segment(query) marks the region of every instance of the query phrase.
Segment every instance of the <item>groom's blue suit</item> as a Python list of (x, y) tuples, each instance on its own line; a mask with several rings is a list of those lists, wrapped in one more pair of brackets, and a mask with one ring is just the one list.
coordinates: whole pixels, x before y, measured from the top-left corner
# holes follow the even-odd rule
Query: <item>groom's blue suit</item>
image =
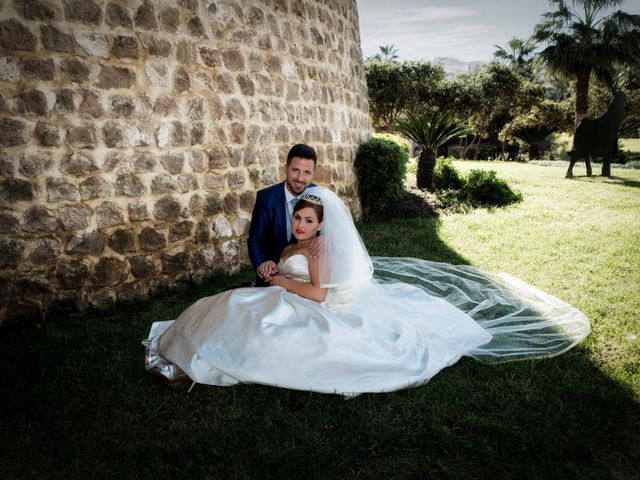
[[(256, 270), (264, 261), (271, 260), (278, 264), (283, 249), (290, 243), (287, 232), (288, 215), (283, 181), (274, 185), (258, 191), (252, 215), (248, 240), (248, 249), (252, 265)], [(257, 284), (265, 285), (259, 278)], [(313, 182), (308, 186), (314, 186)]]

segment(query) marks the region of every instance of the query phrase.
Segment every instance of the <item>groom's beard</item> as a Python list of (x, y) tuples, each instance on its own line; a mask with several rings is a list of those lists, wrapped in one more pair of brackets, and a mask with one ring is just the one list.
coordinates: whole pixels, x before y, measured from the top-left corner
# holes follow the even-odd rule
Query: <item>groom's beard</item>
[(297, 185), (294, 182), (292, 185), (292, 183), (288, 181), (286, 182), (290, 192), (296, 195), (300, 195), (308, 186), (309, 185), (302, 182), (301, 183)]

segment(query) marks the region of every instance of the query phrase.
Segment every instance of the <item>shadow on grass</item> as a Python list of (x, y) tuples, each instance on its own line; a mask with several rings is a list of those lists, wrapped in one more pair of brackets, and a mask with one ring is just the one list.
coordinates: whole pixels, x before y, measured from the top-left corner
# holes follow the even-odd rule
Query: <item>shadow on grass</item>
[(420, 478), (431, 475), (449, 478), (637, 478), (640, 415), (638, 404), (629, 391), (596, 368), (579, 348), (554, 359), (488, 366), (467, 358), (444, 370), (425, 386), (387, 394), (366, 394), (353, 399), (253, 385), (226, 387), (198, 386), (187, 395), (187, 385), (168, 387), (159, 384), (143, 370), (141, 341), (152, 317), (163, 311), (153, 304), (141, 308), (45, 324), (40, 328), (0, 334), (1, 379), (4, 393), (0, 400), (2, 462), (0, 472), (4, 479), (149, 478)]
[(592, 182), (597, 179), (602, 179), (602, 183), (614, 185), (618, 186), (622, 186), (636, 188), (640, 188), (640, 181), (633, 180), (615, 176), (607, 177), (602, 177), (598, 175), (594, 175), (590, 176), (583, 175), (581, 176), (574, 176), (572, 180), (585, 181), (590, 181)]

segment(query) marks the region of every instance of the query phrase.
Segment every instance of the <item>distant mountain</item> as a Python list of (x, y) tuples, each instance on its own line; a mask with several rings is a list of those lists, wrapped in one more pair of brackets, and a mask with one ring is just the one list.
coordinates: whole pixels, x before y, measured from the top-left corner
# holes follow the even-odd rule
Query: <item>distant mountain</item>
[(486, 61), (480, 61), (466, 62), (450, 57), (436, 57), (433, 59), (434, 63), (442, 63), (447, 77), (453, 77), (465, 73), (469, 73), (479, 69), (487, 63)]

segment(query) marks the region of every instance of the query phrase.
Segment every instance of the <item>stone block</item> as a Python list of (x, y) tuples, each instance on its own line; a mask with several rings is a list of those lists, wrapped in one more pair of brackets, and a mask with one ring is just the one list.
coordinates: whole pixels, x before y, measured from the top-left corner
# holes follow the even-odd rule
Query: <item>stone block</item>
[(73, 98), (73, 92), (69, 89), (63, 89), (56, 92), (56, 101), (55, 108), (56, 112), (61, 114), (68, 113), (75, 111), (75, 106)]
[(219, 215), (213, 221), (212, 232), (213, 230), (214, 237), (218, 239), (231, 237), (233, 236), (233, 232), (231, 224), (225, 216)]
[(14, 1), (14, 5), (18, 12), (25, 18), (29, 20), (41, 20), (45, 21), (50, 20), (57, 20), (61, 18), (59, 12), (51, 2), (40, 0), (21, 0), (19, 1)]
[(0, 209), (0, 234), (6, 234), (13, 233), (17, 231), (19, 227), (19, 220), (17, 216), (11, 210), (5, 209)]
[(204, 143), (205, 127), (204, 123), (200, 122), (196, 122), (191, 125), (189, 135), (190, 143), (192, 146), (196, 145), (200, 145)]
[(98, 171), (99, 169), (94, 158), (93, 157), (75, 152), (65, 156), (61, 161), (60, 172), (76, 176), (84, 176)]
[(104, 35), (96, 33), (79, 32), (75, 32), (74, 37), (77, 44), (86, 55), (104, 58), (108, 58), (110, 51), (109, 43)]
[(176, 94), (180, 94), (190, 89), (191, 85), (189, 75), (186, 69), (182, 67), (180, 67), (175, 70), (173, 78), (173, 87)]
[(13, 146), (23, 144), (28, 140), (30, 135), (26, 124), (20, 120), (6, 117), (4, 118), (0, 118), (0, 146)]
[(40, 116), (47, 116), (48, 112), (48, 103), (44, 92), (37, 89), (31, 89), (22, 92), (16, 99), (16, 112), (22, 114), (34, 114)]
[(84, 62), (76, 58), (71, 58), (60, 61), (60, 67), (62, 75), (65, 79), (75, 83), (82, 83), (88, 80), (91, 70)]
[(89, 226), (90, 220), (93, 214), (93, 211), (85, 205), (77, 204), (78, 205), (63, 206), (58, 209), (58, 219), (63, 230), (72, 231), (83, 230)]
[(124, 254), (128, 252), (132, 252), (136, 251), (135, 238), (133, 230), (127, 229), (117, 229), (109, 238), (108, 243), (109, 247), (120, 254)]
[(227, 106), (226, 113), (227, 117), (231, 120), (244, 120), (246, 117), (246, 111), (244, 107), (238, 99), (234, 98), (227, 102)]
[(0, 196), (10, 203), (13, 203), (21, 201), (32, 201), (36, 196), (36, 190), (34, 186), (31, 182), (13, 177), (9, 177), (0, 183)]
[(135, 175), (119, 175), (116, 180), (115, 187), (116, 194), (121, 195), (134, 197), (143, 195), (147, 189), (140, 179), (140, 178)]
[(163, 273), (167, 275), (172, 276), (183, 275), (189, 272), (189, 254), (183, 251), (172, 255), (170, 254), (166, 254), (162, 256), (162, 263)]
[(78, 197), (78, 188), (74, 184), (69, 182), (64, 178), (56, 178), (48, 177), (46, 180), (47, 200), (50, 202), (67, 201), (76, 201)]
[(133, 99), (129, 97), (123, 96), (115, 96), (111, 98), (111, 107), (110, 112), (113, 116), (120, 117), (130, 117), (134, 114), (135, 110), (135, 103)]
[(149, 152), (140, 152), (135, 155), (133, 160), (134, 168), (135, 173), (143, 173), (155, 171), (157, 165), (157, 161), (153, 154)]
[[(22, 61), (22, 73), (24, 77), (33, 80), (50, 81), (54, 79), (54, 64), (52, 59), (45, 59), (47, 60), (28, 58), (24, 58)], [(0, 70), (1, 68), (1, 62), (0, 64)]]
[(96, 175), (88, 178), (79, 184), (80, 193), (82, 200), (90, 200), (92, 199), (110, 197), (112, 194), (112, 185), (100, 175)]
[(178, 217), (181, 211), (181, 207), (179, 202), (171, 196), (165, 196), (155, 203), (153, 212), (155, 217), (159, 220), (166, 221), (175, 221)]
[(169, 242), (174, 242), (185, 239), (190, 237), (193, 231), (194, 223), (190, 221), (183, 221), (172, 225), (169, 231)]
[(117, 4), (113, 3), (109, 3), (106, 8), (106, 23), (111, 26), (120, 26), (126, 28), (133, 29), (133, 23), (129, 11), (121, 6)]
[(172, 44), (168, 41), (147, 33), (140, 33), (140, 38), (143, 46), (147, 52), (148, 56), (166, 57), (170, 57), (172, 50)]
[(30, 270), (24, 270), (18, 273), (14, 285), (15, 292), (19, 295), (25, 295), (32, 294), (36, 295), (50, 292), (49, 273), (43, 270)]
[(186, 26), (188, 31), (192, 37), (199, 39), (207, 39), (208, 37), (206, 30), (202, 23), (202, 22), (198, 16), (194, 15), (188, 21)]
[(166, 240), (163, 234), (150, 227), (145, 227), (142, 231), (138, 236), (141, 248), (146, 251), (155, 251), (164, 248), (166, 245)]
[(113, 44), (111, 49), (111, 53), (115, 56), (119, 58), (130, 58), (135, 59), (139, 58), (139, 51), (137, 42), (135, 37), (123, 35), (118, 35), (113, 39)]
[(154, 107), (154, 112), (161, 116), (168, 116), (177, 112), (178, 108), (174, 98), (172, 95), (160, 95), (156, 100)]
[(0, 151), (0, 177), (8, 177), (13, 175), (15, 171), (14, 164), (13, 160), (7, 153)]
[(223, 262), (228, 265), (235, 263), (239, 260), (240, 250), (240, 246), (238, 242), (234, 240), (230, 240), (225, 242), (221, 246), (221, 250)]
[(188, 64), (195, 64), (197, 60), (197, 47), (195, 43), (191, 41), (185, 40), (179, 40), (176, 45), (176, 58), (179, 63), (187, 65)]
[(18, 63), (14, 58), (0, 57), (0, 81), (15, 83), (20, 80), (20, 70), (18, 66)]
[(236, 79), (240, 90), (243, 95), (248, 96), (255, 96), (255, 86), (253, 82), (249, 76), (245, 74), (240, 74)]
[(48, 123), (43, 121), (39, 121), (36, 126), (34, 133), (37, 139), (39, 144), (43, 146), (57, 146), (61, 144), (61, 140), (58, 128), (55, 124)]
[(128, 207), (129, 221), (142, 221), (147, 220), (151, 218), (146, 205), (145, 201), (136, 201), (129, 204)]
[(6, 50), (15, 51), (34, 51), (36, 46), (36, 38), (30, 30), (21, 23), (13, 19), (0, 21), (0, 47)]
[(0, 241), (0, 268), (16, 268), (22, 261), (25, 248), (25, 243), (22, 239), (6, 238), (2, 238)]
[(95, 127), (93, 124), (84, 124), (86, 125), (77, 126), (68, 128), (66, 138), (67, 144), (73, 147), (78, 148), (94, 149), (97, 145), (97, 137)]
[(226, 178), (229, 189), (239, 189), (244, 187), (246, 180), (244, 175), (242, 171), (232, 171), (226, 174)]
[(245, 126), (241, 123), (237, 122), (233, 122), (230, 126), (229, 133), (229, 139), (232, 143), (237, 144), (243, 144), (245, 141)]
[(175, 120), (171, 122), (171, 129), (170, 138), (171, 146), (184, 146), (187, 142), (187, 136), (185, 127), (180, 121)]
[(40, 175), (51, 167), (53, 162), (50, 157), (45, 154), (33, 154), (23, 153), (20, 158), (19, 171), (22, 175), (29, 177), (36, 177)]
[(160, 162), (166, 171), (172, 174), (178, 174), (183, 172), (184, 162), (184, 153), (170, 153), (162, 155)]
[(97, 80), (96, 86), (102, 89), (125, 88), (130, 88), (136, 81), (136, 73), (128, 68), (107, 65), (102, 67)]
[(116, 225), (122, 224), (124, 221), (122, 210), (120, 206), (113, 202), (106, 201), (96, 208), (96, 215), (98, 228), (107, 228)]
[(200, 195), (196, 194), (191, 197), (189, 204), (189, 210), (193, 216), (200, 216), (204, 209), (204, 199)]
[(156, 31), (158, 28), (155, 9), (153, 3), (148, 0), (145, 1), (137, 10), (135, 17), (135, 24), (137, 28), (145, 30), (149, 30)]
[(255, 202), (255, 196), (253, 192), (248, 191), (240, 194), (239, 201), (241, 209), (247, 212), (252, 212)]
[(36, 239), (27, 257), (28, 260), (35, 264), (42, 265), (48, 264), (53, 265), (58, 257), (60, 249), (59, 241), (56, 238), (49, 236)]
[(228, 152), (226, 148), (218, 146), (212, 148), (208, 151), (209, 169), (226, 169), (229, 165), (228, 156)]
[(193, 150), (188, 153), (188, 163), (194, 173), (200, 173), (204, 172), (207, 166), (207, 158), (203, 151), (197, 150)]
[(160, 28), (164, 31), (170, 33), (176, 33), (180, 24), (180, 13), (179, 9), (171, 7), (167, 7), (160, 10), (158, 14), (158, 18), (160, 23)]
[(105, 114), (100, 97), (97, 92), (89, 90), (82, 90), (82, 99), (78, 109), (82, 115), (87, 116), (94, 118), (100, 118)]
[(168, 193), (176, 191), (178, 187), (176, 179), (169, 175), (165, 174), (157, 174), (153, 179), (151, 185), (151, 191), (154, 193)]
[(76, 45), (75, 40), (73, 35), (65, 33), (55, 27), (48, 25), (41, 25), (40, 29), (41, 33), (41, 39), (45, 48), (51, 51), (66, 53), (74, 53)]
[(105, 245), (105, 238), (100, 232), (94, 231), (90, 232), (84, 233), (71, 237), (66, 247), (66, 251), (69, 253), (89, 254), (94, 256), (98, 256), (103, 252)]
[(215, 49), (204, 46), (200, 46), (199, 49), (200, 57), (203, 64), (207, 66), (212, 68), (216, 68), (222, 66), (222, 57), (219, 51)]
[(241, 236), (248, 235), (250, 226), (250, 219), (243, 217), (238, 217), (232, 221), (232, 225), (233, 231), (236, 236)]
[(93, 0), (64, 0), (64, 8), (65, 16), (67, 20), (83, 22), (96, 25), (102, 22), (102, 11), (99, 5)]
[(215, 247), (211, 245), (206, 245), (198, 250), (195, 257), (195, 263), (198, 269), (209, 270), (215, 268), (216, 257), (217, 259)]
[(226, 214), (232, 214), (237, 212), (239, 208), (239, 197), (237, 193), (232, 192), (224, 196), (223, 202), (223, 209)]
[(28, 232), (52, 232), (58, 229), (58, 224), (52, 212), (46, 208), (41, 206), (33, 206), (26, 210), (24, 217), (24, 221), (22, 226), (22, 230)]
[(145, 73), (150, 83), (155, 86), (166, 86), (169, 82), (169, 78), (167, 66), (165, 64), (156, 62), (145, 62)]
[(179, 175), (177, 179), (178, 181), (178, 186), (180, 189), (181, 193), (186, 193), (200, 189), (199, 188), (199, 183), (196, 175), (190, 174), (185, 175)]
[(88, 274), (89, 270), (87, 265), (83, 261), (77, 260), (72, 260), (66, 261), (62, 260), (56, 266), (55, 271), (55, 275), (62, 288), (69, 289), (76, 289), (81, 288), (88, 279)]
[(130, 266), (132, 274), (137, 278), (149, 278), (154, 276), (157, 272), (157, 268), (151, 258), (143, 256), (133, 256), (128, 259)]
[(121, 148), (125, 146), (125, 131), (123, 127), (118, 123), (114, 121), (109, 121), (103, 125), (103, 140), (106, 146), (110, 148)]
[(204, 211), (205, 215), (210, 216), (220, 213), (222, 210), (222, 202), (218, 195), (211, 193), (206, 193), (204, 200)]
[(230, 94), (235, 92), (235, 84), (234, 77), (230, 73), (226, 72), (221, 72), (215, 76), (215, 81), (217, 89), (220, 93)]
[(111, 257), (101, 257), (95, 266), (94, 275), (94, 281), (97, 285), (106, 286), (113, 286), (123, 281), (127, 278), (128, 274), (127, 262)]

